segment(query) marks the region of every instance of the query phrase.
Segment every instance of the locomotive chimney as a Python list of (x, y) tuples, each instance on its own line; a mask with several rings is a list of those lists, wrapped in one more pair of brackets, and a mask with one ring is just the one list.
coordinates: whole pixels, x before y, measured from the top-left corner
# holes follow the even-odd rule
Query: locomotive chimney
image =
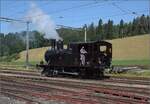
[(51, 49), (54, 50), (55, 50), (56, 43), (56, 39), (52, 39), (50, 40), (51, 44)]
[(59, 50), (63, 50), (63, 41), (59, 40), (57, 42), (57, 49)]

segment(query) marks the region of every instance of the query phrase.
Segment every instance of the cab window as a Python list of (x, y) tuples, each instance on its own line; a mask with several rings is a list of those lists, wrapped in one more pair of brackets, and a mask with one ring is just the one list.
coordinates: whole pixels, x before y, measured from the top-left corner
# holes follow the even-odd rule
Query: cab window
[(105, 46), (100, 46), (100, 52), (106, 52), (107, 47)]

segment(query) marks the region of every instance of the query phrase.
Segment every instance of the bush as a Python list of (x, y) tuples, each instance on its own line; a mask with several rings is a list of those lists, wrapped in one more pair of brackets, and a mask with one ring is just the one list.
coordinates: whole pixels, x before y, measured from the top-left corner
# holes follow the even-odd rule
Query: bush
[(7, 62), (12, 62), (10, 61), (16, 60), (20, 58), (20, 55), (16, 53), (9, 56), (6, 56), (0, 57), (0, 61)]

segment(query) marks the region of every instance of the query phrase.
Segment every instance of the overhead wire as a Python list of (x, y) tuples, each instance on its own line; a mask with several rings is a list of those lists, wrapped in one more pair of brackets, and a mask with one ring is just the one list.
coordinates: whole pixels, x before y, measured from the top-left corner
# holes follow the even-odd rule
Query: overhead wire
[[(50, 12), (47, 14), (55, 14), (67, 11), (74, 9), (78, 9), (83, 7), (87, 7), (93, 5), (101, 3), (102, 2), (95, 2), (91, 3), (88, 3), (80, 5), (72, 6), (74, 7), (65, 8), (63, 9)], [(38, 14), (34, 16), (29, 16), (25, 18), (28, 18), (34, 17), (43, 16), (43, 14), (42, 14)], [(24, 18), (19, 18), (22, 19), (26, 19)], [(46, 13), (45, 15), (47, 15)]]
[[(101, 3), (96, 1), (95, 2), (91, 4), (92, 3), (88, 3), (84, 4), (71, 7), (62, 9), (63, 10), (58, 10), (53, 12), (51, 12), (55, 14), (56, 13), (65, 11), (77, 8), (79, 8), (92, 5)], [(24, 13), (26, 11), (19, 11), (21, 12), (17, 12), (20, 13)], [(40, 14), (35, 16), (43, 16), (43, 13), (42, 15)], [(20, 17), (20, 19), (21, 19), (21, 18)]]
[[(72, 7), (66, 8), (63, 9), (50, 12), (47, 14), (56, 14), (62, 12), (68, 11), (74, 9), (76, 9), (84, 7), (90, 7), (94, 5), (94, 7), (96, 7), (104, 4), (105, 3), (107, 2), (104, 0), (104, 2), (100, 2), (96, 0), (94, 1), (96, 2), (83, 4), (81, 5), (77, 5)], [(43, 16), (43, 14), (36, 14), (38, 15), (24, 17), (22, 18), (18, 18), (20, 19), (31, 18), (32, 17)], [(20, 14), (27, 12), (26, 11), (26, 10), (21, 11), (15, 13)], [(108, 2), (109, 0), (106, 1)], [(45, 15), (47, 15), (46, 13)], [(48, 3), (47, 2), (47, 4), (48, 4)]]
[[(101, 17), (102, 16), (98, 16), (86, 19), (84, 18), (76, 20), (72, 20), (77, 23), (78, 22), (83, 21), (81, 22), (85, 21), (92, 20), (91, 22), (94, 22), (92, 21), (98, 19), (102, 18), (100, 19), (113, 17), (119, 16), (123, 16), (131, 14), (132, 13), (121, 13), (123, 14), (118, 13), (117, 14), (105, 16)], [(149, 10), (142, 10), (137, 12), (141, 13), (139, 12), (145, 12)], [(85, 24), (87, 23), (82, 23)]]
[[(50, 13), (47, 14), (52, 14), (55, 13), (54, 14), (65, 11), (71, 10), (76, 8), (87, 7), (93, 5), (95, 6), (95, 4), (99, 5), (98, 4), (102, 2), (97, 3), (98, 2), (95, 2), (91, 4), (90, 3), (79, 5), (68, 8), (63, 8), (65, 9), (55, 11), (54, 13), (54, 11)], [(123, 14), (118, 14), (107, 16), (101, 17), (102, 18), (104, 18), (117, 16), (121, 15), (119, 16), (123, 15), (134, 14), (134, 12), (132, 12), (130, 10), (130, 12), (121, 8), (121, 7), (116, 4), (116, 2), (112, 2), (114, 3), (110, 3), (115, 7), (119, 9), (119, 10), (123, 12)], [(92, 19), (95, 18), (101, 18), (99, 17), (101, 16), (96, 16), (98, 17), (92, 17)], [(41, 16), (40, 13), (39, 15), (35, 15), (37, 16)], [(81, 20), (85, 20), (86, 19), (79, 19)], [(21, 18), (19, 19), (23, 19), (25, 18)], [(135, 14), (136, 13), (138, 12), (135, 12)], [(104, 1), (103, 3), (105, 3)], [(138, 14), (136, 14), (136, 15), (137, 15)], [(33, 16), (32, 15), (32, 17), (33, 17)], [(78, 21), (78, 20), (77, 19), (77, 21)], [(87, 21), (88, 20), (86, 20), (86, 21)]]
[(124, 9), (115, 3), (112, 3), (112, 5), (121, 11), (125, 13), (130, 13), (135, 15), (139, 15), (137, 13), (127, 9)]
[[(8, 16), (10, 17), (15, 15), (13, 14), (23, 14), (28, 10), (26, 9), (23, 10), (15, 12), (12, 12), (13, 13)], [(12, 3), (9, 7), (11, 11), (13, 10), (11, 9), (15, 9), (16, 11), (16, 7), (21, 6), (23, 5), (17, 5), (19, 4), (12, 5)], [(44, 6), (47, 5), (49, 5), (48, 1), (49, 3), (49, 0), (47, 1), (41, 1), (39, 2), (43, 2)], [(28, 1), (19, 1), (20, 2), (23, 4), (27, 3), (28, 2), (33, 2), (29, 0), (30, 1), (26, 0)], [(53, 1), (57, 2), (54, 0), (50, 1), (53, 2), (51, 1), (55, 2)], [(6, 1), (7, 1), (8, 0), (6, 0)], [(10, 2), (9, 1), (9, 3), (10, 3)], [(10, 7), (11, 7), (12, 8), (10, 8)], [(17, 1), (17, 2), (18, 2), (18, 1)]]

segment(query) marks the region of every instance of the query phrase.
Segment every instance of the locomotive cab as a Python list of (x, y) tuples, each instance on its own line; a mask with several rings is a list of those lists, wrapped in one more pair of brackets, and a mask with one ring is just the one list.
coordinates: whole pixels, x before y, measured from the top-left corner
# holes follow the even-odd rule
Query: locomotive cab
[[(69, 44), (69, 48), (72, 49), (73, 55), (75, 55), (79, 63), (81, 62), (80, 57), (80, 53), (81, 55), (80, 51), (83, 46), (84, 48), (85, 49), (87, 53), (85, 55), (85, 62), (86, 60), (85, 66), (100, 67), (110, 67), (112, 55), (112, 45), (110, 43), (103, 41), (96, 41), (96, 42), (80, 43), (71, 43)], [(81, 65), (80, 63), (79, 65)]]

